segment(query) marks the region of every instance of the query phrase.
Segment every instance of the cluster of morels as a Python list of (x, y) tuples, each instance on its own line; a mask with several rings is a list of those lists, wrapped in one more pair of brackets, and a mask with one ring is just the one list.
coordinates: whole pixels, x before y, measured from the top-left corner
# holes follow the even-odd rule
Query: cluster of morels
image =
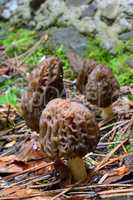
[[(86, 169), (82, 157), (87, 153), (95, 150), (100, 137), (100, 133), (98, 125), (94, 116), (89, 109), (82, 104), (66, 98), (63, 79), (63, 65), (60, 60), (54, 57), (49, 57), (44, 60), (42, 64), (35, 68), (28, 79), (28, 86), (26, 91), (22, 98), (22, 105), (23, 115), (27, 124), (31, 129), (40, 133), (40, 142), (43, 149), (51, 160), (57, 161), (63, 158), (67, 159), (69, 168), (74, 181), (86, 180), (87, 176)], [(113, 75), (111, 70), (106, 66), (97, 64), (96, 61), (84, 60), (79, 67), (79, 71), (77, 77), (77, 89), (84, 94), (87, 100), (91, 103), (103, 108), (103, 115), (104, 119), (108, 119), (113, 114), (111, 105), (113, 101), (117, 99), (119, 95), (119, 84)], [(71, 63), (70, 63), (73, 68), (76, 61), (73, 59), (79, 59), (75, 54)]]

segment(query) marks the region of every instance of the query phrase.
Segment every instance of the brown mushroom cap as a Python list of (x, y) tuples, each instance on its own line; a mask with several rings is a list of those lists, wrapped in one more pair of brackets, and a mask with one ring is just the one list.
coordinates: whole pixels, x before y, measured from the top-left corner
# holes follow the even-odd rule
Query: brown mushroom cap
[(96, 105), (97, 105), (100, 107), (107, 107), (113, 103), (119, 97), (119, 93), (120, 87), (114, 75), (113, 74), (111, 69), (103, 65), (94, 63), (91, 64), (82, 69), (78, 77), (77, 82), (77, 86), (80, 92), (84, 94), (89, 102)]
[(42, 111), (50, 100), (58, 97), (63, 95), (64, 88), (63, 79), (63, 65), (57, 58), (53, 57), (48, 57), (50, 58), (45, 59), (45, 61), (32, 71), (32, 72), (28, 79), (28, 84), (27, 91), (23, 94), (21, 104), (22, 109), (24, 118), (25, 118), (27, 125), (32, 129), (36, 131), (40, 130), (39, 129), (39, 122)]
[(90, 111), (83, 105), (79, 103), (75, 102), (71, 102), (70, 100), (58, 99), (54, 99), (48, 103), (46, 107), (42, 113), (40, 120), (40, 138), (41, 144), (45, 152), (48, 154), (49, 158), (53, 159), (57, 159), (63, 157), (67, 158), (79, 156), (83, 156), (87, 153), (94, 150), (95, 149), (98, 142), (99, 136), (99, 129), (94, 117)]
[[(81, 57), (76, 53), (72, 50), (71, 50), (69, 51), (68, 51), (67, 55), (70, 65), (72, 68), (73, 72), (77, 75), (79, 75), (79, 74), (82, 69), (86, 70), (84, 71), (88, 73), (87, 74), (91, 72), (92, 68), (93, 70), (94, 68), (97, 64), (96, 61), (90, 59), (86, 59)], [(88, 67), (89, 65), (89, 69)], [(83, 79), (83, 76), (82, 77)]]

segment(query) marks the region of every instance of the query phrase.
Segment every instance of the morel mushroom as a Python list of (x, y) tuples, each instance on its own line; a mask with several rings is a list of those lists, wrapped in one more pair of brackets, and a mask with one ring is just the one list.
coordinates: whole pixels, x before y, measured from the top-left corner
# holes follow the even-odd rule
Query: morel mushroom
[[(101, 64), (95, 64), (90, 62), (90, 65), (87, 66), (81, 70), (77, 79), (77, 87), (81, 93), (83, 93), (88, 101), (93, 104), (98, 106), (102, 108), (102, 116), (104, 120), (107, 120), (113, 117), (114, 114), (112, 108), (112, 103), (117, 100), (117, 99), (119, 96), (119, 92), (120, 88), (118, 83), (114, 75), (113, 74), (111, 69)], [(93, 70), (92, 68), (93, 65)]]
[(62, 97), (64, 94), (63, 73), (63, 64), (57, 58), (53, 57), (48, 57), (38, 67), (34, 69), (28, 79), (28, 85), (27, 90), (22, 97), (22, 110), (24, 118), (25, 119), (28, 126), (33, 130), (38, 132), (39, 130), (39, 122), (42, 111), (50, 100), (58, 97)]
[(89, 102), (102, 108), (103, 112), (102, 111), (103, 120), (107, 120), (113, 117), (112, 103), (119, 97), (119, 93), (120, 87), (114, 75), (113, 74), (111, 69), (104, 65), (100, 64), (93, 60), (88, 59), (84, 59), (82, 58), (74, 52), (73, 53), (72, 51), (68, 53), (68, 57), (71, 65), (74, 71), (74, 72), (78, 74), (77, 83), (77, 87), (81, 94), (84, 94), (86, 98)]
[(94, 117), (92, 113), (83, 105), (79, 103), (70, 101), (69, 99), (54, 99), (48, 103), (46, 107), (42, 113), (40, 120), (40, 141), (44, 151), (47, 153), (48, 157), (54, 160), (58, 160), (62, 157), (68, 159), (68, 166), (70, 169), (72, 176), (75, 181), (84, 180), (87, 176), (86, 169), (82, 157), (87, 153), (91, 151), (95, 150), (97, 144), (99, 139), (99, 129)]

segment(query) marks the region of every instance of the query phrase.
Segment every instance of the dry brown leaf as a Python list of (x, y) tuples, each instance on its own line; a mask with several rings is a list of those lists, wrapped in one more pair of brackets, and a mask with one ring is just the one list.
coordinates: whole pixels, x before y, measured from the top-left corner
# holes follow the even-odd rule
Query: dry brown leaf
[(129, 172), (129, 168), (124, 165), (124, 166), (118, 168), (113, 170), (113, 174), (115, 175), (122, 176), (128, 173)]
[(0, 157), (0, 162), (7, 162), (12, 161), (16, 159), (16, 156), (14, 155), (10, 155), (8, 156), (4, 156)]
[(13, 197), (15, 197), (17, 199), (24, 197), (35, 196), (33, 195), (41, 193), (39, 191), (26, 188), (20, 187), (22, 186), (18, 187), (20, 186), (15, 186), (15, 187), (4, 189), (3, 192), (0, 193), (0, 197), (7, 197), (7, 199)]
[(14, 173), (21, 172), (23, 169), (19, 166), (15, 165), (17, 164), (12, 164), (10, 165), (4, 162), (0, 162), (0, 174), (4, 173), (8, 174), (6, 173)]
[(32, 137), (32, 138), (24, 143), (23, 144), (20, 149), (19, 154), (17, 156), (18, 160), (24, 161), (35, 160), (33, 159), (38, 159), (46, 157), (45, 151), (44, 153), (40, 148), (40, 145), (38, 136), (33, 137), (35, 136)]
[(102, 183), (105, 184), (109, 184), (115, 182), (116, 182), (121, 179), (126, 175), (130, 173), (130, 172), (129, 168), (124, 165), (122, 167), (115, 169), (114, 168), (111, 172), (107, 173), (107, 177), (105, 179)]
[(1, 157), (0, 160), (0, 173), (18, 173), (22, 172), (22, 171), (27, 169), (31, 167), (32, 165), (30, 163), (26, 163), (22, 161), (14, 160), (17, 158), (14, 156), (4, 156), (6, 157)]
[[(13, 199), (17, 199), (17, 200), (21, 198), (22, 199), (29, 199), (31, 200), (31, 199), (35, 200), (33, 199), (40, 200), (52, 200), (53, 197), (51, 196), (46, 195), (38, 190), (34, 189), (31, 189), (27, 187), (19, 186), (15, 186), (11, 188), (7, 188), (1, 191), (0, 195), (0, 199), (5, 197), (7, 199), (11, 198)], [(57, 200), (59, 200), (58, 198)]]

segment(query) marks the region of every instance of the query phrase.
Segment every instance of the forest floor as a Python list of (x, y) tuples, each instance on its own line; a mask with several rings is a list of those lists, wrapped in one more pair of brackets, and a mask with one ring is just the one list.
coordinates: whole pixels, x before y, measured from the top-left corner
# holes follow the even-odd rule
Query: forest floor
[[(72, 81), (75, 78), (69, 64), (64, 48), (60, 47), (54, 51), (45, 48), (45, 44), (48, 36), (44, 34), (43, 37), (33, 31), (25, 29), (16, 29), (9, 27), (7, 28), (1, 23), (0, 42), (0, 199), (39, 199), (51, 200), (58, 199), (80, 200), (87, 199), (95, 199), (126, 198), (133, 199), (133, 73), (132, 69), (128, 68), (124, 63), (127, 58), (132, 56), (128, 49), (130, 42), (123, 44), (116, 50), (116, 54), (113, 55), (100, 47), (97, 41), (93, 40), (86, 53), (86, 57), (96, 59), (99, 63), (110, 65), (121, 86), (120, 97), (112, 106), (117, 116), (112, 120), (102, 125), (100, 115), (100, 109), (87, 103), (87, 105), (83, 95), (79, 95), (72, 85)], [(100, 127), (101, 138), (94, 153), (87, 154), (84, 158), (88, 172), (88, 179), (82, 183), (70, 184), (68, 179), (63, 179), (60, 173), (55, 170), (53, 162), (48, 162), (46, 154), (40, 148), (38, 133), (33, 132), (27, 127), (20, 110), (21, 96), (27, 86), (26, 77), (43, 56), (48, 54), (57, 55), (64, 63), (64, 70), (65, 76), (64, 80), (68, 97), (74, 100), (78, 100), (90, 108), (95, 115)]]

